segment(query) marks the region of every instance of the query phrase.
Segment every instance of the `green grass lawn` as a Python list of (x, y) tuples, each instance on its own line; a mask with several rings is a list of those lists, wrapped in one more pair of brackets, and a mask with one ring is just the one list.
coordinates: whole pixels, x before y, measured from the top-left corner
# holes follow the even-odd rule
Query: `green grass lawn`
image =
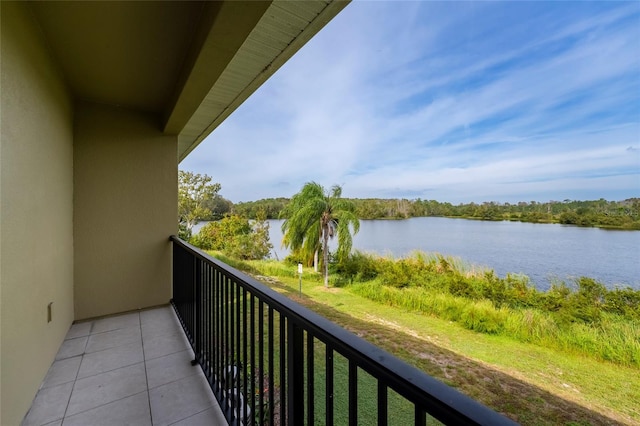
[[(268, 273), (258, 264), (261, 274), (273, 276), (280, 282), (268, 284), (273, 288), (404, 360), (475, 399), (525, 425), (640, 424), (640, 370), (624, 366), (515, 341), (507, 337), (487, 335), (467, 330), (452, 322), (374, 302), (349, 292), (348, 287), (325, 289), (317, 279), (302, 279), (302, 296), (298, 296), (298, 279), (278, 272), (281, 266), (271, 266)], [(377, 413), (375, 407), (363, 397), (361, 412)], [(363, 389), (369, 389), (365, 379), (361, 379)], [(318, 391), (315, 397), (323, 398), (325, 393)], [(336, 413), (345, 412), (336, 404)], [(320, 398), (315, 405), (324, 405)], [(346, 373), (335, 376), (346, 377)], [(337, 362), (336, 371), (340, 368)]]

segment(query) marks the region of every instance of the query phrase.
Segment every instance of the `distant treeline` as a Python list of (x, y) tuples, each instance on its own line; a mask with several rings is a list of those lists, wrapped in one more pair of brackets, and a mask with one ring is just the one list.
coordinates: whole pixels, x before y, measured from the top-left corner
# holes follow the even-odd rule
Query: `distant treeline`
[[(402, 219), (414, 217), (447, 217), (497, 221), (506, 220), (539, 223), (557, 223), (584, 226), (594, 226), (640, 230), (640, 198), (633, 198), (622, 201), (608, 201), (603, 199), (591, 201), (578, 201), (572, 200), (541, 202), (500, 203), (496, 202), (472, 203), (454, 205), (450, 203), (432, 200), (384, 199), (371, 198), (369, 199), (350, 199), (356, 205), (356, 213), (360, 219)], [(258, 211), (262, 210), (270, 220), (279, 218), (280, 212), (288, 202), (287, 198), (272, 198), (255, 201), (238, 203), (231, 206), (233, 213), (249, 218), (255, 218)]]

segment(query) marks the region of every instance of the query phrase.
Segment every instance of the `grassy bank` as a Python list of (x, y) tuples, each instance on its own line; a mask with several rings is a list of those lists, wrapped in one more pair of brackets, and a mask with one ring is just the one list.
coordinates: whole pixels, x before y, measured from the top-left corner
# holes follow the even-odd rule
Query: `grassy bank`
[(523, 342), (534, 344), (563, 352), (579, 354), (628, 366), (640, 367), (640, 324), (630, 320), (626, 321), (614, 315), (603, 315), (598, 324), (592, 324), (579, 322), (559, 323), (552, 314), (533, 309), (514, 309), (506, 307), (497, 308), (488, 300), (470, 301), (464, 298), (418, 288), (399, 289), (374, 283), (367, 283), (350, 286), (351, 291), (373, 301), (427, 314), (458, 323), (465, 328), (482, 333), (500, 335)]
[[(356, 253), (347, 261), (335, 267), (331, 280), (333, 286), (344, 287), (353, 293), (379, 303), (426, 314), (457, 323), (467, 329), (485, 334), (500, 335), (525, 343), (531, 343), (559, 351), (578, 354), (626, 366), (640, 367), (640, 291), (627, 288), (608, 289), (593, 279), (581, 277), (574, 283), (557, 282), (547, 291), (540, 291), (530, 284), (526, 276), (508, 274), (505, 278), (499, 278), (490, 270), (473, 268), (458, 259), (415, 253), (412, 257), (400, 259), (383, 258)], [(244, 268), (256, 268), (256, 273), (279, 277), (295, 277), (296, 268), (285, 263), (263, 261), (245, 265)], [(314, 280), (320, 280), (319, 274), (311, 272), (304, 274)]]
[(346, 263), (337, 267), (340, 276), (335, 283), (347, 285), (350, 291), (374, 301), (431, 315), (460, 324), (467, 329), (487, 334), (501, 335), (516, 340), (570, 353), (575, 353), (627, 366), (640, 367), (640, 291), (629, 288), (608, 289), (602, 284), (588, 277), (582, 277), (571, 283), (557, 282), (548, 291), (540, 291), (531, 284), (526, 276), (509, 274), (504, 278), (497, 277), (493, 271), (469, 268), (459, 260), (419, 252), (408, 258), (400, 259), (381, 258), (357, 253)]
[[(255, 275), (276, 277), (281, 284), (271, 284), (274, 288), (398, 356), (422, 370), (524, 424), (640, 424), (640, 388), (639, 369), (596, 359), (573, 350), (564, 350), (516, 340), (505, 335), (480, 333), (466, 329), (459, 323), (425, 314), (404, 306), (375, 302), (356, 293), (358, 283), (340, 288), (323, 289), (320, 276), (305, 268), (303, 284), (303, 297), (298, 296), (298, 282), (294, 267), (271, 261), (240, 263), (222, 259)], [(340, 276), (333, 276), (333, 282), (340, 282)]]

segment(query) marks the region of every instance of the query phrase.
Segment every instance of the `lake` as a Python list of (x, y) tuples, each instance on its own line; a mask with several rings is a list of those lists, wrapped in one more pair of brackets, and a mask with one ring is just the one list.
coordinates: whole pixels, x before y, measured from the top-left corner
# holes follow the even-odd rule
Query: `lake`
[[(537, 224), (505, 221), (497, 222), (429, 217), (401, 220), (361, 220), (360, 232), (354, 236), (354, 248), (362, 251), (397, 257), (405, 256), (415, 250), (439, 253), (460, 258), (470, 264), (489, 267), (503, 278), (508, 272), (526, 274), (539, 289), (547, 289), (553, 280), (570, 281), (576, 277), (585, 276), (597, 279), (608, 287), (627, 286), (640, 290), (640, 231), (619, 231), (551, 224)], [(279, 246), (282, 239), (281, 220), (270, 220), (270, 236), (274, 249), (274, 256), (282, 260), (288, 253)], [(335, 249), (336, 241), (332, 241), (331, 248)]]

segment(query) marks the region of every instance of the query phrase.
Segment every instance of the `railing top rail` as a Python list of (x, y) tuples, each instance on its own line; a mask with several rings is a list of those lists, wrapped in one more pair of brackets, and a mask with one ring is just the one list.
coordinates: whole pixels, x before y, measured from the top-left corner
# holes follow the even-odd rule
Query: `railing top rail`
[(373, 376), (379, 378), (398, 393), (413, 403), (426, 407), (429, 414), (437, 418), (453, 419), (459, 424), (502, 425), (512, 425), (516, 423), (414, 367), (407, 364), (393, 355), (370, 343), (323, 317), (291, 300), (242, 272), (216, 259), (173, 235), (169, 239), (196, 257), (215, 266), (276, 310), (280, 312), (342, 355), (357, 361), (358, 366)]

